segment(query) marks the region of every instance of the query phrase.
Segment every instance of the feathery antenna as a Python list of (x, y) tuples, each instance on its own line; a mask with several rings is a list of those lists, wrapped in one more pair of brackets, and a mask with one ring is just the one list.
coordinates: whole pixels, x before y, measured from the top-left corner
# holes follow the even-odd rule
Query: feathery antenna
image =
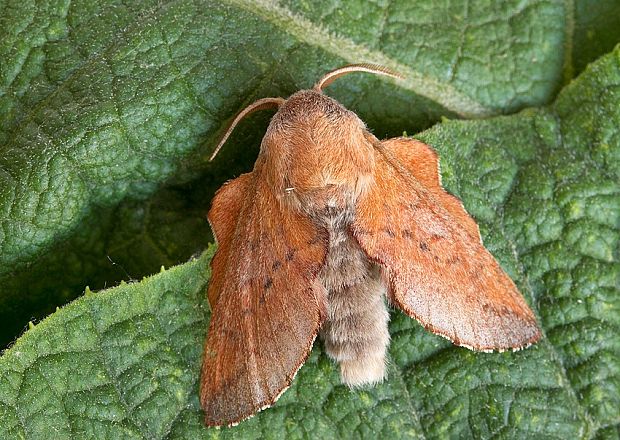
[(216, 156), (229, 137), (232, 132), (238, 123), (244, 118), (255, 111), (272, 108), (277, 108), (286, 101), (282, 98), (262, 98), (249, 105), (238, 113), (230, 124), (227, 129), (210, 158), (209, 161), (213, 161)]
[(320, 79), (314, 87), (314, 90), (321, 91), (335, 80), (344, 75), (355, 72), (363, 72), (387, 76), (398, 79), (405, 79), (402, 75), (387, 68), (379, 65), (364, 63), (362, 64), (352, 64), (334, 70), (328, 73)]

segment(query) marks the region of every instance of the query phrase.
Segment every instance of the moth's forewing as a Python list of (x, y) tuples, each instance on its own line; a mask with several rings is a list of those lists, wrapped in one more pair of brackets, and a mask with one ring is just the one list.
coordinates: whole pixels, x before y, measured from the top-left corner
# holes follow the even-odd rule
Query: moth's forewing
[(392, 163), (397, 163), (403, 172), (409, 173), (437, 199), (438, 203), (443, 206), (456, 221), (460, 225), (472, 236), (480, 240), (480, 235), (478, 225), (465, 210), (462, 203), (458, 198), (447, 192), (442, 188), (438, 154), (429, 146), (417, 140), (409, 138), (394, 138), (381, 142), (382, 146), (387, 154), (391, 156)]
[(424, 149), (431, 149), (418, 142), (405, 140), (392, 140), (376, 145), (374, 184), (358, 201), (352, 232), (360, 245), (371, 259), (378, 262), (384, 269), (390, 284), (392, 301), (405, 312), (419, 321), (428, 329), (449, 339), (456, 344), (479, 350), (517, 349), (537, 341), (541, 335), (534, 315), (512, 281), (481, 243), (476, 225), (458, 201), (442, 189), (437, 171), (437, 157)]
[(218, 248), (212, 264), (212, 276), (209, 292), (212, 314), (205, 346), (201, 378), (200, 395), (207, 425), (228, 425), (236, 423), (273, 404), (283, 390), (289, 386), (296, 372), (306, 359), (325, 315), (326, 293), (316, 278), (327, 253), (327, 237), (306, 218), (280, 203), (262, 174), (264, 170), (259, 165), (251, 175), (245, 175), (229, 183), (214, 198), (209, 218), (215, 232)]
[(254, 173), (246, 173), (233, 180), (228, 181), (217, 191), (208, 214), (208, 220), (213, 232), (218, 249), (211, 261), (212, 273), (208, 289), (208, 298), (212, 311), (215, 306), (225, 278), (222, 274), (225, 273), (232, 244), (245, 196), (248, 190), (254, 187)]

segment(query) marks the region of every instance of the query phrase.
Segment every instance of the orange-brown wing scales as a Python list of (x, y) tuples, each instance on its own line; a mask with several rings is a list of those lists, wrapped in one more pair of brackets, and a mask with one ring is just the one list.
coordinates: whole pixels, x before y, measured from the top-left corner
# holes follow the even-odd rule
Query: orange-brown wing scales
[(480, 240), (480, 235), (478, 225), (469, 215), (458, 198), (450, 194), (443, 189), (441, 182), (439, 163), (439, 158), (436, 152), (429, 146), (417, 140), (409, 138), (394, 138), (382, 142), (383, 147), (401, 164), (430, 192), (438, 199), (445, 209), (474, 237)]
[[(235, 231), (242, 206), (242, 203), (247, 191), (251, 189), (253, 182), (253, 173), (247, 173), (225, 183), (215, 194), (208, 216), (209, 223), (213, 231), (218, 248), (216, 253), (211, 262), (213, 272), (220, 273), (223, 271), (230, 251), (231, 241)], [(221, 291), (221, 283), (224, 277), (212, 277), (208, 289), (208, 297), (212, 310), (215, 305), (218, 293)]]
[(431, 175), (417, 179), (397, 162), (393, 154), (380, 147), (376, 150), (375, 184), (360, 200), (352, 228), (353, 234), (368, 256), (384, 267), (390, 282), (392, 301), (404, 311), (419, 321), (428, 329), (449, 339), (456, 344), (479, 350), (519, 348), (539, 340), (540, 334), (534, 315), (512, 281), (503, 271), (493, 257), (483, 246), (468, 220), (463, 222), (464, 210), (455, 211), (456, 204), (445, 204), (446, 199), (431, 184), (436, 179)]
[[(213, 225), (220, 246), (213, 260), (211, 286), (216, 286), (220, 291), (209, 291), (209, 297), (218, 299), (212, 305), (213, 311), (206, 342), (201, 381), (201, 400), (208, 425), (229, 425), (249, 417), (257, 411), (274, 403), (281, 392), (290, 385), (294, 375), (306, 358), (326, 313), (326, 293), (316, 279), (325, 257), (327, 246), (327, 236), (306, 218), (281, 205), (262, 177), (248, 181), (239, 212), (228, 244), (223, 244), (219, 232), (226, 236), (225, 226)], [(218, 217), (210, 215), (211, 223), (217, 222)], [(225, 255), (221, 249), (229, 249)]]

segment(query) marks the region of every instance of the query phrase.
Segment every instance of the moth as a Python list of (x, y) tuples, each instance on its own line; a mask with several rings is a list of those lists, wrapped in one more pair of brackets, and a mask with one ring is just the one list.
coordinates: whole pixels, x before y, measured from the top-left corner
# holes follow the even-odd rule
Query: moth
[(457, 345), (480, 351), (519, 349), (538, 341), (541, 335), (535, 316), (510, 278), (483, 245), (476, 222), (466, 212), (459, 199), (442, 189), (436, 152), (426, 144), (410, 138), (376, 139), (357, 115), (323, 93), (323, 89), (339, 77), (352, 72), (365, 72), (399, 78), (398, 74), (375, 64), (349, 65), (328, 73), (310, 90), (300, 90), (288, 98), (261, 98), (236, 115), (211, 158), (217, 153), (239, 121), (256, 110), (277, 108), (263, 139), (253, 171), (227, 182), (215, 195), (208, 217), (219, 247), (211, 262), (212, 274), (207, 294), (213, 312), (205, 344), (200, 386), (200, 399), (208, 426), (233, 425), (274, 404), (305, 361), (318, 334), (322, 336), (326, 353), (339, 363), (342, 382), (351, 387), (381, 382), (386, 374), (386, 352), (389, 342), (387, 301), (432, 331)]

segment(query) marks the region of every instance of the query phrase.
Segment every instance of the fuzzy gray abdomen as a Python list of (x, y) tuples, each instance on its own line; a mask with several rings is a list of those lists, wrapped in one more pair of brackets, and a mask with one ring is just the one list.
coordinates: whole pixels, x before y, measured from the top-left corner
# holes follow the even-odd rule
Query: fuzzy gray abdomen
[(389, 316), (385, 302), (386, 287), (381, 277), (379, 267), (368, 259), (348, 230), (352, 216), (345, 211), (328, 213), (321, 221), (327, 227), (330, 238), (329, 249), (325, 264), (320, 274), (320, 278), (328, 293), (328, 316), (321, 330), (327, 354), (340, 363), (343, 382), (351, 387), (382, 381), (385, 375), (385, 358), (389, 340), (388, 324)]

